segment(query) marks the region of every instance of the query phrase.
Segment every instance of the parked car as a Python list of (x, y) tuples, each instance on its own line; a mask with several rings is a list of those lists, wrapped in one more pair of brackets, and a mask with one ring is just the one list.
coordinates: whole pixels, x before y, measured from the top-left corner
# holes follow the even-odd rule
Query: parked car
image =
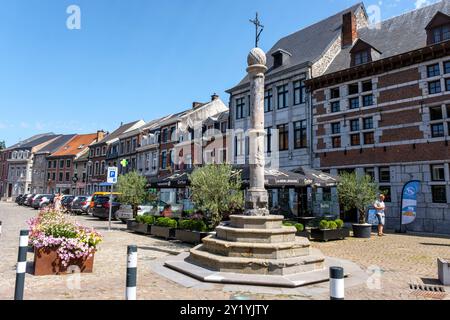
[(83, 213), (88, 214), (89, 214), (91, 202), (92, 202), (92, 197), (88, 197), (85, 202), (86, 202), (86, 204), (82, 206), (82, 209)]
[(21, 206), (25, 205), (25, 203), (29, 196), (31, 196), (30, 194), (27, 194), (23, 195), (20, 199), (20, 200), (18, 204)]
[(54, 204), (54, 201), (55, 195), (45, 195), (41, 200), (40, 205), (39, 203), (39, 208), (42, 209)]
[(32, 208), (36, 209), (36, 210), (41, 208), (40, 205), (41, 203), (43, 198), (46, 197), (51, 196), (49, 195), (39, 194), (41, 195), (37, 195), (34, 199), (31, 206)]
[(69, 211), (71, 210), (71, 206), (72, 202), (73, 201), (75, 197), (71, 195), (64, 195), (61, 200), (61, 207), (66, 210)]
[(15, 202), (17, 204), (22, 200), (20, 199), (24, 196), (21, 194), (20, 195), (16, 197)]
[(87, 205), (87, 202), (88, 196), (78, 196), (73, 199), (70, 210), (73, 213), (80, 214), (84, 213), (83, 208), (83, 207)]
[[(121, 205), (119, 210), (115, 213), (115, 218), (122, 221), (125, 224), (127, 220), (129, 220), (133, 219), (133, 209), (131, 205)], [(151, 203), (147, 203), (139, 206), (138, 209), (137, 215), (139, 216), (144, 215), (158, 215), (157, 210), (155, 210), (155, 202)]]
[[(95, 192), (92, 196), (91, 202), (90, 205), (90, 209), (93, 209), (95, 207), (96, 201), (98, 198), (105, 197), (109, 197), (110, 195), (110, 193), (106, 192)], [(113, 192), (113, 196), (117, 197), (120, 196), (120, 193)]]
[[(110, 210), (109, 196), (98, 196), (95, 200), (95, 204), (93, 208), (92, 209), (92, 215), (101, 219), (105, 219), (109, 218), (109, 208)], [(112, 219), (115, 219), (115, 213), (119, 210), (121, 205), (118, 201), (118, 197), (117, 196), (113, 196), (112, 209)]]
[(25, 206), (31, 207), (33, 201), (36, 196), (36, 194), (32, 194), (31, 196), (27, 197), (25, 204), (24, 202)]
[[(158, 201), (153, 201), (143, 204), (138, 207), (138, 215), (146, 215), (144, 214), (159, 216), (168, 205), (166, 202), (160, 200)], [(124, 223), (128, 220), (133, 219), (133, 210), (131, 205), (121, 205), (120, 209), (116, 212), (115, 217), (120, 220)], [(170, 205), (172, 212), (177, 213), (182, 213), (182, 205), (178, 204)]]

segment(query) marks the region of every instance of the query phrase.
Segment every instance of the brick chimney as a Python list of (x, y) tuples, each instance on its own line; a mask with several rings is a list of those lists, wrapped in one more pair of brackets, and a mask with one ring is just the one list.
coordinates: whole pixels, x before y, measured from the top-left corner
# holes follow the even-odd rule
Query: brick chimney
[(199, 102), (193, 102), (192, 107), (194, 109), (196, 109), (202, 106), (203, 105), (204, 105), (203, 103)]
[(211, 101), (215, 101), (215, 100), (219, 99), (219, 97), (215, 92), (211, 97)]
[(343, 15), (342, 34), (342, 47), (344, 48), (350, 46), (352, 46), (354, 42), (358, 37), (358, 35), (356, 17), (353, 12), (349, 12)]
[(97, 142), (101, 141), (105, 136), (106, 135), (105, 131), (101, 130), (97, 131)]

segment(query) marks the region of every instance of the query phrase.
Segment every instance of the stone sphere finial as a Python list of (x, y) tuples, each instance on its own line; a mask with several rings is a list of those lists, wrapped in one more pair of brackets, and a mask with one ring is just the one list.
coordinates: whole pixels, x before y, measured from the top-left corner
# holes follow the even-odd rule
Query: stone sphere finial
[(259, 65), (263, 65), (265, 66), (267, 61), (265, 52), (262, 49), (258, 48), (253, 48), (250, 52), (247, 59), (248, 66)]

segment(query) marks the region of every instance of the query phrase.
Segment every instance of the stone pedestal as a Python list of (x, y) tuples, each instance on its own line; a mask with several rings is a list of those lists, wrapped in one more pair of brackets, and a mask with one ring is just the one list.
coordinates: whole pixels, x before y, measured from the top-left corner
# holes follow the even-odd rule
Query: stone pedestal
[(230, 216), (231, 222), (229, 226), (220, 226), (216, 228), (216, 236), (211, 236), (204, 239), (202, 244), (192, 249), (189, 256), (182, 255), (177, 259), (165, 262), (166, 266), (194, 277), (203, 281), (229, 283), (294, 287), (328, 280), (328, 273), (324, 266), (324, 257), (320, 254), (311, 254), (309, 241), (305, 238), (296, 237), (296, 227), (283, 227), (283, 216), (271, 216), (268, 207), (268, 194), (265, 188), (264, 169), (265, 165), (264, 142), (265, 135), (264, 118), (264, 74), (267, 70), (265, 53), (260, 48), (253, 48), (248, 56), (248, 66), (247, 70), (250, 80), (250, 91), (251, 99), (250, 114), (251, 126), (249, 132), (250, 150), (249, 155), (250, 177), (250, 186), (246, 194), (244, 216)]
[(212, 282), (233, 283), (261, 285), (271, 285), (285, 287), (294, 287), (328, 280), (328, 273), (324, 265), (324, 256), (320, 254), (311, 254), (310, 242), (305, 238), (296, 236), (296, 227), (286, 227), (282, 226), (283, 216), (270, 216), (231, 216), (230, 225), (217, 227), (215, 236), (210, 236), (204, 239), (202, 244), (190, 250), (190, 255), (184, 258), (166, 262), (166, 266), (192, 276), (203, 281)]

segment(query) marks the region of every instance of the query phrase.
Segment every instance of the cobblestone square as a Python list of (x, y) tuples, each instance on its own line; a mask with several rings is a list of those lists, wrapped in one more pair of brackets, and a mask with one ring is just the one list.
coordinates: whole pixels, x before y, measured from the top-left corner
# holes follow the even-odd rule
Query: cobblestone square
[[(104, 236), (104, 240), (95, 256), (94, 273), (78, 275), (36, 277), (27, 273), (25, 283), (25, 299), (58, 299), (94, 300), (124, 299), (125, 293), (126, 251), (127, 245), (134, 244), (138, 246), (138, 299), (185, 299), (202, 300), (211, 299), (226, 300), (231, 299), (236, 295), (244, 295), (253, 299), (328, 299), (328, 295), (318, 289), (325, 286), (311, 286), (304, 290), (308, 294), (303, 294), (287, 289), (279, 290), (215, 284), (196, 284), (191, 287), (177, 283), (152, 271), (150, 267), (152, 261), (189, 250), (190, 246), (175, 242), (170, 242), (127, 232), (125, 225), (113, 221), (113, 231), (107, 232), (108, 223), (89, 216), (74, 216), (83, 225), (97, 228)], [(323, 243), (312, 242), (313, 247), (320, 250), (327, 256), (351, 260), (368, 272), (369, 280), (367, 284), (354, 286), (346, 290), (346, 299), (379, 299), (384, 300), (407, 299), (449, 299), (448, 293), (433, 294), (411, 291), (409, 284), (426, 284), (437, 285), (437, 257), (450, 257), (450, 239), (446, 238), (391, 234), (381, 238), (375, 237), (369, 240), (349, 238), (343, 241)], [(0, 217), (3, 227), (0, 243), (0, 251), (2, 255), (0, 262), (0, 299), (12, 299), (14, 295), (15, 271), (17, 256), (19, 231), (27, 227), (26, 220), (36, 215), (37, 211), (11, 203), (0, 202)], [(30, 263), (33, 259), (33, 253), (27, 255)]]

